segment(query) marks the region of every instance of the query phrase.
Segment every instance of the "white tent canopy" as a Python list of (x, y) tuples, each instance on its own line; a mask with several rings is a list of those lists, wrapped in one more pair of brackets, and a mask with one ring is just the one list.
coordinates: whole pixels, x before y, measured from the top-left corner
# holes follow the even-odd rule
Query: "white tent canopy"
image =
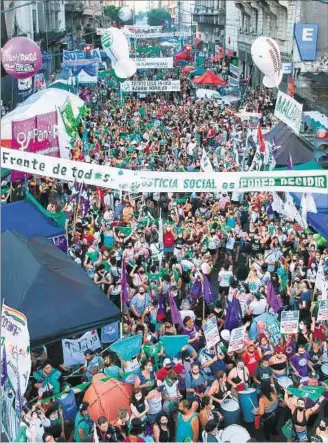
[[(67, 91), (54, 88), (51, 89), (43, 90), (31, 96), (26, 100), (17, 106), (14, 110), (3, 117), (1, 121), (1, 136), (2, 140), (11, 140), (12, 136), (12, 121), (18, 121), (25, 120), (32, 117), (46, 113), (55, 111), (62, 107), (69, 96), (71, 102), (74, 115), (77, 117), (80, 109), (85, 103), (77, 96)], [(69, 138), (65, 130), (63, 122), (59, 113), (58, 112), (59, 140), (61, 158), (68, 158), (69, 154), (67, 147), (69, 143)]]

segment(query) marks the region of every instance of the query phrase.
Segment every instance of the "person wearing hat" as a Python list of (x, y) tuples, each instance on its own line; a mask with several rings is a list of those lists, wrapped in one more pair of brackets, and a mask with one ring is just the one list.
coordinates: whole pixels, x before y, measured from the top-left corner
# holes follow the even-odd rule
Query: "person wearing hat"
[(163, 366), (156, 374), (156, 379), (162, 381), (162, 383), (167, 376), (169, 372), (173, 369), (176, 374), (180, 374), (184, 371), (184, 367), (181, 363), (177, 362), (175, 366), (170, 358), (164, 358), (163, 362)]
[(82, 402), (79, 408), (79, 410), (76, 416), (74, 424), (74, 442), (83, 442), (87, 441), (92, 442), (92, 437), (93, 423), (89, 416), (88, 410), (89, 404), (88, 402)]

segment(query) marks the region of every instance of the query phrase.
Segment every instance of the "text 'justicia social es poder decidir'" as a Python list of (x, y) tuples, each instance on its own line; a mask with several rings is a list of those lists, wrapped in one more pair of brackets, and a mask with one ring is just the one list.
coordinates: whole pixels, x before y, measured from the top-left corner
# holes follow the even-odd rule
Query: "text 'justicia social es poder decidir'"
[(2, 165), (7, 168), (29, 174), (42, 175), (68, 181), (76, 181), (101, 187), (134, 192), (207, 192), (224, 190), (229, 191), (251, 191), (261, 189), (271, 191), (299, 190), (303, 192), (314, 192), (328, 194), (328, 172), (316, 171), (295, 171), (292, 175), (288, 175), (284, 172), (263, 172), (259, 175), (253, 171), (249, 172), (208, 173), (196, 172), (174, 172), (135, 171), (85, 163), (51, 157), (46, 157), (36, 154), (28, 153), (24, 151), (2, 148)]

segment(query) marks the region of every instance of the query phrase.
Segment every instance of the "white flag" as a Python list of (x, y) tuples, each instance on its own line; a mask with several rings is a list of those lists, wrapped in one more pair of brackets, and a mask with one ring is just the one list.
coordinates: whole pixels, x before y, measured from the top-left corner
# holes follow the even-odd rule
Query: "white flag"
[(204, 148), (203, 148), (201, 160), (200, 165), (203, 172), (213, 172), (213, 168), (211, 164), (210, 160)]
[(326, 281), (324, 273), (323, 262), (322, 260), (319, 264), (317, 273), (316, 277), (315, 288), (321, 291), (322, 295), (322, 299), (325, 300), (328, 298), (328, 281)]
[(96, 427), (96, 424), (94, 424), (93, 440), (93, 443), (99, 443), (99, 440)]

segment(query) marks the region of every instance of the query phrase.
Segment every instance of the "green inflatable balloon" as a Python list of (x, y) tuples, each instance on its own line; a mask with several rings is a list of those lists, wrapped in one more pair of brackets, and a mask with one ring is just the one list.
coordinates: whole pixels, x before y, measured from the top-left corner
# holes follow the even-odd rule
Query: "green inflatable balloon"
[(321, 247), (326, 245), (327, 244), (327, 240), (322, 236), (319, 234), (315, 234), (314, 233), (313, 238), (315, 241), (317, 245), (317, 246)]

